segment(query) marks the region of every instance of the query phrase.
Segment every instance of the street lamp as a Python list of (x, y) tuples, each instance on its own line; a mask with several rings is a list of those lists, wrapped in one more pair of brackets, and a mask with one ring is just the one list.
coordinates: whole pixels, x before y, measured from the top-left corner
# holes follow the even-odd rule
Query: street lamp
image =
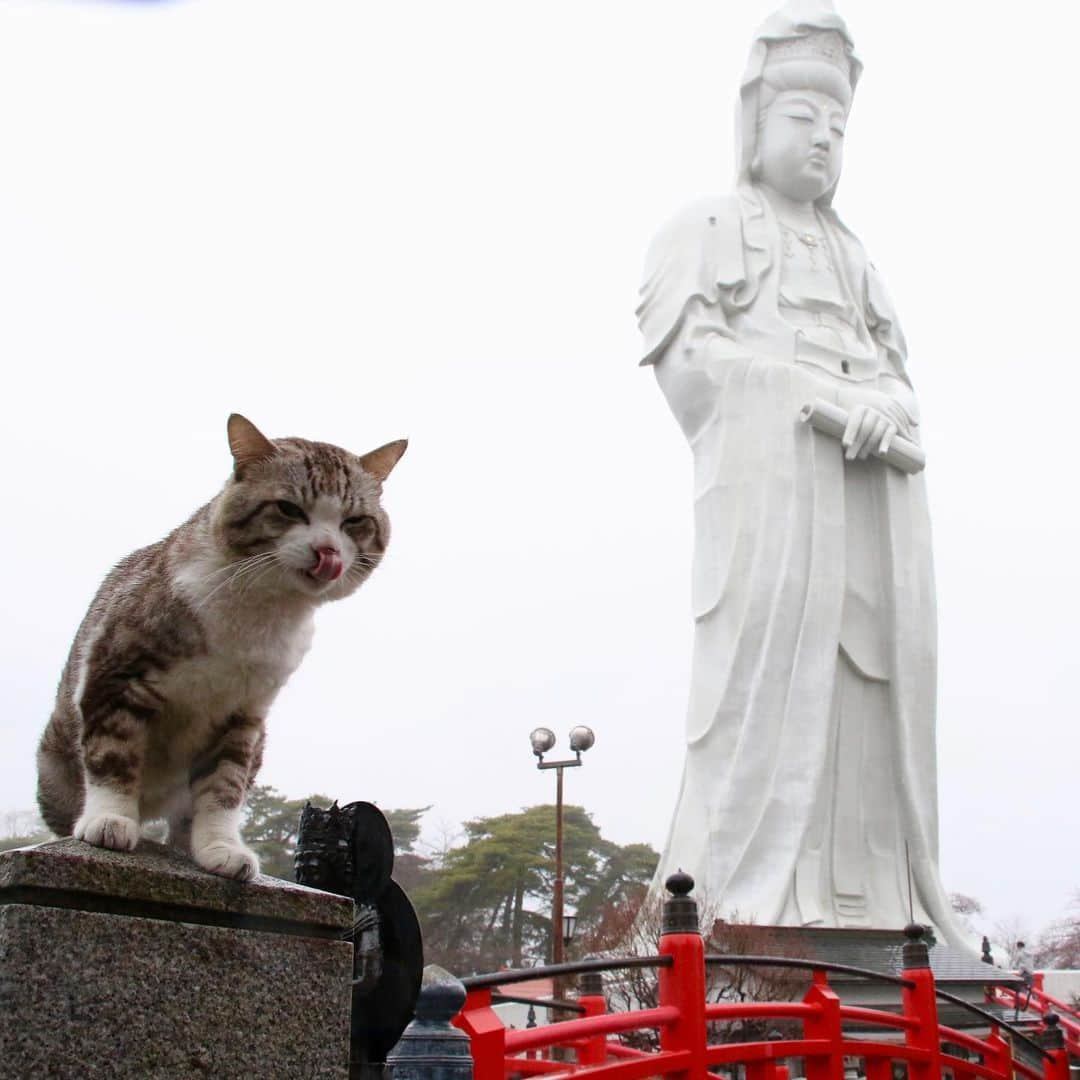
[(563, 769), (582, 766), (581, 755), (595, 744), (595, 735), (590, 728), (580, 725), (572, 729), (569, 736), (570, 748), (576, 757), (557, 761), (545, 761), (544, 757), (555, 745), (556, 737), (550, 729), (542, 727), (535, 729), (530, 735), (532, 751), (537, 758), (537, 769), (555, 769), (557, 773), (556, 820), (556, 867), (551, 915), (553, 963), (558, 964), (564, 961), (564, 947), (572, 938), (577, 915), (564, 915), (563, 908), (564, 883), (563, 878)]
[(573, 939), (576, 926), (577, 917), (576, 913), (565, 913), (563, 916), (563, 942), (565, 947), (569, 946)]

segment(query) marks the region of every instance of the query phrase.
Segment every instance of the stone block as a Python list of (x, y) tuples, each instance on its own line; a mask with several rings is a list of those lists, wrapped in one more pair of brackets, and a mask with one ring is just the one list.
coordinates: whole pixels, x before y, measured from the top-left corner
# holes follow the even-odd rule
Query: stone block
[(352, 921), (352, 900), (264, 877), (243, 885), (208, 875), (160, 845), (145, 843), (134, 853), (107, 852), (70, 840), (0, 854), (0, 1078), (74, 1077), (263, 1077), (346, 1078), (348, 1074), (352, 944), (342, 938)]

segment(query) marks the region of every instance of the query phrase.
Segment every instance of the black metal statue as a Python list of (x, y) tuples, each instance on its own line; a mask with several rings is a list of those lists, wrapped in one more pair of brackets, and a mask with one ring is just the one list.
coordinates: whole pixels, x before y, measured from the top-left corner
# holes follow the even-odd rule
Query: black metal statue
[(418, 921), (408, 897), (391, 877), (394, 858), (392, 835), (384, 815), (370, 802), (354, 802), (339, 808), (336, 802), (325, 810), (307, 803), (301, 815), (295, 859), (295, 877), (300, 884), (350, 897), (356, 902), (356, 918), (350, 934), (354, 944), (350, 1077), (366, 1079), (378, 1074), (388, 1052), (394, 1047), (412, 1016), (420, 988), (423, 966), (423, 947)]

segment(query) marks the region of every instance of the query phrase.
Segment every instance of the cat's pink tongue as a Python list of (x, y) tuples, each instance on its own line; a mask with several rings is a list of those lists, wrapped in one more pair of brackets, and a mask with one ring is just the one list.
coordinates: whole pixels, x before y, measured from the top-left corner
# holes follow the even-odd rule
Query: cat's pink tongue
[(317, 558), (317, 563), (307, 571), (311, 576), (319, 580), (331, 582), (336, 580), (343, 574), (344, 566), (340, 553), (334, 547), (323, 547), (313, 551)]

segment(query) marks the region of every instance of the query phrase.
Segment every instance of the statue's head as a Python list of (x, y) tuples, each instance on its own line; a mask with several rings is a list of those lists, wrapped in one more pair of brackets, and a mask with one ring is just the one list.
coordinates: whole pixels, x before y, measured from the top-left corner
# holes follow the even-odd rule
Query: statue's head
[(861, 68), (845, 25), (826, 0), (793, 0), (768, 20), (755, 36), (749, 66), (740, 91), (739, 179), (743, 182), (763, 183), (800, 202), (830, 201), (841, 173), (845, 122)]

